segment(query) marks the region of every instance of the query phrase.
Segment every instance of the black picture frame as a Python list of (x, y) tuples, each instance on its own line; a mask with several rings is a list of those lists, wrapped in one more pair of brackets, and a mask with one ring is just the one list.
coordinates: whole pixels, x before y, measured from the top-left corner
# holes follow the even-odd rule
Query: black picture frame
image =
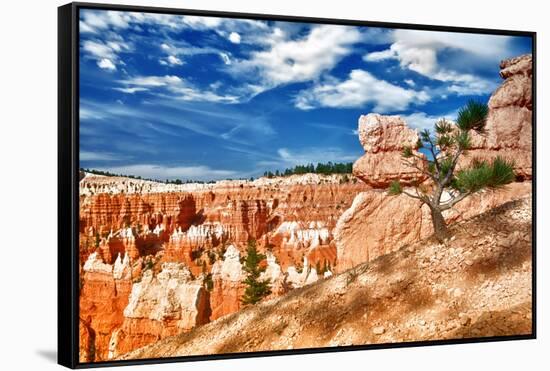
[[(478, 28), (471, 28), (340, 19), (215, 11), (75, 2), (58, 7), (58, 279), (58, 363), (69, 368), (83, 368), (224, 359), (319, 353), (377, 349), (519, 340), (536, 339), (537, 298), (536, 283), (536, 83), (536, 32)], [(170, 14), (265, 20), (389, 28), (499, 35), (522, 36), (532, 38), (533, 63), (532, 96), (533, 101), (532, 134), (533, 167), (532, 186), (532, 206), (533, 210), (532, 231), (532, 333), (527, 335), (502, 336), (475, 338), (364, 345), (342, 346), (329, 348), (318, 348), (204, 355), (178, 357), (80, 363), (78, 355), (79, 351), (79, 317), (79, 259), (78, 254), (79, 166), (79, 9), (91, 9), (129, 11)]]

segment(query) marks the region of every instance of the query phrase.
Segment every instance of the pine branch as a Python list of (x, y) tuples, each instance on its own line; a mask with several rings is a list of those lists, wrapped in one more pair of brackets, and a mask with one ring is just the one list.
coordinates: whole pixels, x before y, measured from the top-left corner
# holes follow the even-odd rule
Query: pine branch
[[(414, 168), (421, 172), (430, 178), (435, 182), (437, 182), (437, 179), (435, 175), (430, 172), (420, 167), (413, 162), (409, 162), (404, 159), (403, 160), (404, 164)], [(418, 158), (422, 159), (419, 157), (418, 157)]]
[(419, 199), (419, 200), (423, 200), (423, 198), (422, 197), (418, 195), (418, 196), (408, 192), (404, 190), (403, 189), (402, 193), (412, 198)]
[(440, 184), (442, 188), (443, 188), (448, 184), (452, 177), (454, 173), (455, 168), (458, 162), (458, 160), (463, 151), (463, 150), (459, 148), (456, 152), (453, 158), (450, 166), (448, 171), (443, 179)]
[(414, 187), (414, 188), (416, 195), (411, 193), (404, 190), (401, 190), (401, 192), (409, 197), (420, 200), (421, 201), (424, 203), (425, 203), (429, 204), (430, 202), (429, 198), (424, 195), (420, 194), (417, 187)]
[(426, 138), (428, 142), (430, 145), (428, 149), (429, 149), (431, 154), (432, 154), (434, 163), (435, 164), (437, 177), (439, 177), (440, 171), (441, 171), (439, 162), (437, 156), (437, 155), (434, 150), (435, 146), (430, 136), (426, 136)]
[(442, 211), (450, 209), (459, 202), (461, 201), (468, 196), (472, 194), (471, 192), (466, 192), (460, 194), (454, 198), (450, 200), (440, 204), (440, 210)]

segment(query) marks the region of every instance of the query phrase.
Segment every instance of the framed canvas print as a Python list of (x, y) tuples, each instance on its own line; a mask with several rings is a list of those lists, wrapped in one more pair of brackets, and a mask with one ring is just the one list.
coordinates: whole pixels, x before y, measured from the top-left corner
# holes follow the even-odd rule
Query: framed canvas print
[(58, 344), (59, 363), (72, 368), (305, 353), (535, 338), (535, 329), (535, 33), (530, 32), (205, 11), (74, 3), (59, 7), (59, 159)]

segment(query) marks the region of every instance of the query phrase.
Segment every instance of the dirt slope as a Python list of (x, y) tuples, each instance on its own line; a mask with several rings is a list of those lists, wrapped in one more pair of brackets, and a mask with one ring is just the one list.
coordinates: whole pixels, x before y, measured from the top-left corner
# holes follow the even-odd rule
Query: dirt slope
[(460, 338), (531, 333), (531, 199), (526, 199), (510, 202), (477, 217), (453, 226), (455, 237), (443, 246), (430, 239), (414, 244), (355, 268), (301, 289), (291, 291), (288, 295), (253, 306), (183, 334), (168, 338), (123, 356), (127, 359), (314, 347)]

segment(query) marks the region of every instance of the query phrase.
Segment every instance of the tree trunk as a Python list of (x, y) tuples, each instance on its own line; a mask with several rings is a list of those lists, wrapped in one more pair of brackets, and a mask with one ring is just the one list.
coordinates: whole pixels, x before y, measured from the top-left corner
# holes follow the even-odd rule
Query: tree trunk
[(438, 241), (441, 242), (450, 237), (450, 233), (448, 229), (444, 218), (441, 211), (437, 208), (430, 207), (431, 211), (432, 221), (434, 229), (434, 234)]

